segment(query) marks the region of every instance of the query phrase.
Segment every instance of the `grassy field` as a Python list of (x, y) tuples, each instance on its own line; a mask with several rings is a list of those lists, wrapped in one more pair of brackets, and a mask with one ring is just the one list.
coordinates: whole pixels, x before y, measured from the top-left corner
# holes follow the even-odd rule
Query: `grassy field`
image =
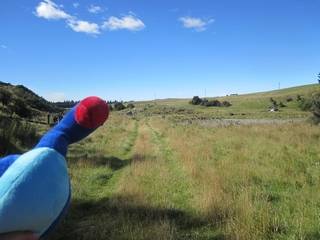
[(68, 158), (73, 191), (73, 198), (69, 214), (51, 238), (52, 240), (65, 239), (291, 239), (320, 239), (320, 151), (319, 147), (320, 129), (305, 122), (295, 123), (221, 127), (217, 128), (205, 127), (195, 123), (184, 125), (157, 115), (146, 116), (140, 113), (134, 118), (122, 113), (112, 113), (109, 122), (87, 139), (71, 147)]
[[(151, 113), (161, 115), (165, 114), (168, 115), (174, 115), (173, 119), (184, 119), (189, 120), (201, 118), (202, 119), (222, 118), (241, 119), (281, 119), (304, 118), (310, 116), (310, 113), (301, 111), (299, 107), (299, 103), (297, 100), (297, 96), (299, 95), (304, 98), (311, 97), (312, 93), (320, 91), (320, 84), (314, 84), (312, 85), (308, 85), (284, 89), (267, 92), (256, 93), (243, 95), (220, 97), (214, 98), (220, 101), (228, 101), (233, 105), (230, 107), (213, 107), (195, 106), (188, 103), (191, 99), (168, 99), (136, 103), (137, 108)], [(281, 102), (287, 106), (281, 109), (277, 112), (270, 113), (269, 109), (271, 105), (270, 99), (271, 97), (278, 102)], [(288, 97), (293, 101), (287, 102)], [(209, 100), (213, 98), (208, 98)]]
[[(208, 239), (252, 240), (259, 239), (298, 239), (313, 240), (320, 239), (320, 128), (306, 121), (311, 113), (299, 110), (297, 95), (307, 98), (320, 89), (319, 84), (299, 87), (270, 92), (227, 97), (217, 99), (230, 101), (233, 105), (228, 108), (210, 108), (190, 105), (187, 99), (170, 99), (135, 103), (136, 109), (112, 112), (107, 123), (86, 139), (70, 147), (67, 158), (72, 186), (72, 201), (69, 213), (49, 239), (53, 240), (72, 239), (86, 240), (125, 239)], [(38, 138), (49, 126), (18, 120), (6, 119), (2, 117), (0, 123), (1, 154), (12, 152), (23, 152), (32, 146)], [(288, 105), (277, 112), (268, 112), (271, 97)], [(239, 124), (221, 124), (231, 118)], [(289, 97), (294, 100), (286, 102)]]

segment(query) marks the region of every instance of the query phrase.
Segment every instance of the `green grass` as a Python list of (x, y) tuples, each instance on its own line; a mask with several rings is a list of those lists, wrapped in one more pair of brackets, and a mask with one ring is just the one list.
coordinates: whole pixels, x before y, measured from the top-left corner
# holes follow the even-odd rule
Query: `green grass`
[(26, 121), (18, 120), (5, 117), (0, 117), (0, 156), (4, 155), (21, 153), (27, 151), (31, 147), (35, 145), (39, 137), (38, 133), (42, 131), (44, 127), (39, 125), (30, 123)]
[(220, 98), (232, 102), (233, 106), (229, 108), (208, 108), (189, 105), (187, 99), (175, 99), (141, 103), (137, 103), (136, 116), (131, 118), (123, 112), (112, 112), (109, 121), (88, 138), (70, 147), (67, 158), (72, 187), (72, 202), (68, 215), (49, 239), (94, 239), (98, 240), (113, 239), (181, 239), (207, 240), (291, 239), (320, 240), (320, 151), (319, 147), (320, 128), (304, 121), (297, 123), (234, 125), (236, 126), (213, 127), (201, 123), (201, 121), (216, 118), (301, 118), (306, 119), (310, 113), (300, 111), (295, 100), (278, 113), (270, 113), (266, 111), (271, 96), (278, 101), (283, 101), (288, 97), (295, 98), (298, 94), (307, 97), (320, 88), (317, 84), (277, 91)]
[(143, 113), (138, 114), (138, 121), (120, 113), (113, 113), (109, 122), (86, 140), (73, 146), (69, 154), (69, 165), (73, 191), (73, 196), (70, 213), (50, 239), (310, 239), (319, 239), (320, 193), (320, 152), (318, 145), (320, 138), (320, 129), (307, 123), (289, 123), (277, 125), (263, 125), (233, 126), (217, 128), (204, 127), (195, 123), (183, 125), (157, 115), (145, 117)]
[[(308, 85), (260, 93), (248, 94), (236, 96), (232, 96), (212, 98), (207, 99), (217, 99), (220, 101), (228, 101), (232, 103), (232, 107), (213, 107), (195, 106), (188, 104), (192, 97), (191, 95), (189, 99), (168, 99), (145, 102), (139, 102), (135, 104), (139, 109), (144, 109), (144, 112), (156, 114), (165, 114), (174, 115), (174, 118), (192, 119), (193, 118), (242, 118), (272, 118), (270, 119), (278, 118), (282, 119), (299, 118), (304, 118), (310, 116), (310, 113), (302, 111), (299, 108), (297, 100), (297, 95), (304, 97), (310, 97), (315, 92), (320, 91), (320, 84), (311, 84), (313, 85)], [(273, 113), (268, 112), (269, 108), (271, 105), (270, 99), (271, 97), (278, 102), (282, 102), (288, 107), (281, 108), (279, 112)], [(293, 101), (287, 103), (287, 98), (291, 97)]]
[(73, 199), (69, 214), (51, 239), (251, 239), (302, 239), (315, 240), (320, 238), (320, 203), (319, 199), (320, 191), (320, 152), (318, 145), (320, 138), (320, 129), (306, 122), (294, 123), (218, 127), (212, 127), (200, 124), (203, 119), (222, 118), (230, 118), (230, 112), (236, 113), (231, 117), (238, 118), (306, 118), (310, 113), (299, 111), (296, 101), (288, 103), (288, 107), (275, 114), (266, 112), (271, 97), (278, 101), (284, 101), (288, 97), (295, 98), (298, 94), (307, 97), (319, 89), (318, 85), (300, 87), (270, 92), (222, 98), (233, 103), (232, 107), (215, 109), (189, 105), (187, 99), (137, 103), (136, 117), (132, 118), (122, 113), (113, 113), (109, 122), (88, 139), (72, 147), (69, 156), (69, 164), (73, 190)]
[[(177, 209), (189, 209), (190, 200), (191, 196), (190, 189), (190, 182), (186, 175), (183, 171), (181, 167), (182, 164), (176, 159), (172, 150), (168, 144), (164, 136), (148, 124), (151, 132), (151, 140), (156, 149), (156, 154), (160, 159), (164, 161), (164, 171), (166, 171), (168, 175), (168, 178), (162, 189), (166, 192), (161, 194), (167, 194), (166, 198), (172, 206)], [(152, 190), (153, 185), (154, 185), (163, 180), (164, 179), (158, 179), (158, 181), (152, 180), (154, 181), (149, 190)], [(153, 179), (155, 175), (153, 175)]]

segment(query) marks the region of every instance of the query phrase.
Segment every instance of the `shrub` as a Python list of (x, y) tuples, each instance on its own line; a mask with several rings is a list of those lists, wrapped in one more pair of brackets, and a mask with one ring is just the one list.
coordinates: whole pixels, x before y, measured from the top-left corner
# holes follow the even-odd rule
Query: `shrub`
[(9, 101), (10, 103), (11, 97), (11, 93), (3, 89), (0, 91), (0, 102), (4, 105), (8, 105)]
[(122, 102), (115, 102), (114, 104), (114, 108), (116, 111), (120, 111), (126, 108)]
[(286, 101), (289, 102), (293, 101), (293, 98), (291, 97), (287, 97)]
[(308, 99), (302, 98), (299, 100), (299, 104), (298, 105), (301, 110), (306, 111), (311, 111), (312, 109), (312, 104), (313, 106), (312, 99)]
[(35, 127), (29, 123), (16, 120), (9, 118), (2, 117), (0, 120), (0, 154), (7, 154), (20, 152), (29, 148), (33, 146), (37, 142), (38, 138)]
[(222, 106), (221, 102), (217, 100), (211, 100), (207, 102), (205, 106), (209, 107), (213, 106), (211, 107), (218, 107)]
[(312, 95), (312, 99), (311, 101), (312, 105), (311, 109), (312, 108), (313, 115), (312, 119), (314, 123), (319, 124), (320, 122), (320, 92), (318, 93), (316, 93)]
[(202, 101), (202, 99), (197, 96), (194, 96), (190, 103), (194, 105), (200, 105)]
[(200, 105), (204, 106), (208, 106), (207, 105), (209, 101), (208, 100), (204, 98), (205, 99), (200, 99), (201, 101)]
[(312, 94), (311, 98), (304, 98), (300, 97), (299, 104), (300, 109), (304, 111), (311, 111), (313, 114), (312, 118), (311, 116), (311, 121), (315, 124), (319, 124), (320, 122), (320, 92), (319, 92)]
[(127, 103), (127, 108), (131, 109), (135, 108), (134, 104), (133, 103), (129, 103), (128, 105)]
[(276, 101), (277, 100), (275, 100), (272, 98), (270, 98), (270, 102), (272, 103), (272, 107), (274, 108), (278, 107), (278, 105)]
[(221, 102), (217, 100), (209, 100), (205, 98), (202, 99), (197, 96), (194, 96), (192, 100), (191, 99), (190, 104), (197, 105), (199, 105), (209, 107), (229, 107), (233, 105), (230, 102), (226, 101)]
[(306, 111), (312, 111), (315, 116), (319, 116), (320, 118), (320, 92), (319, 92), (312, 94), (311, 98), (301, 98), (301, 100), (299, 102), (299, 106), (301, 110)]
[(231, 103), (227, 101), (223, 101), (222, 104), (223, 107), (229, 107), (233, 105)]
[(217, 100), (210, 100), (210, 101), (206, 99), (202, 99), (201, 103), (200, 105), (208, 107), (217, 106), (217, 107), (222, 106), (221, 102), (220, 102)]
[(10, 104), (10, 109), (19, 116), (23, 118), (28, 118), (32, 116), (31, 112), (23, 101), (19, 99), (14, 99), (12, 102), (11, 106)]
[(296, 101), (297, 99), (297, 101), (301, 101), (303, 98), (302, 99), (301, 95), (297, 95)]
[(221, 102), (217, 100), (209, 100), (205, 98), (202, 99), (197, 96), (194, 96), (192, 100), (191, 99), (190, 104), (197, 105), (199, 105), (209, 107), (228, 107), (232, 105), (230, 102), (226, 101)]
[(279, 107), (284, 108), (282, 107), (287, 107), (283, 102), (279, 102)]

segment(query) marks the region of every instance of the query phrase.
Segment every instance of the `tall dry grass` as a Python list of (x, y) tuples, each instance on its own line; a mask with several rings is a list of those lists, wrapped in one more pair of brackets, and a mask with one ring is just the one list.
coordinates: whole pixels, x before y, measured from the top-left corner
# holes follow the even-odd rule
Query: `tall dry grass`
[(219, 226), (227, 239), (316, 239), (319, 235), (318, 217), (320, 213), (319, 206), (319, 199), (314, 195), (319, 194), (319, 161), (320, 151), (317, 147), (320, 131), (317, 127), (306, 124), (298, 124), (251, 126), (239, 126), (220, 128), (206, 128), (195, 125), (184, 126), (174, 125), (159, 119), (154, 119), (153, 125), (163, 132), (178, 155), (193, 184), (193, 196), (194, 209), (196, 213), (211, 222), (213, 226)]
[(28, 122), (14, 119), (1, 116), (0, 119), (0, 155), (14, 154), (21, 153), (34, 146), (36, 143), (39, 137), (37, 133), (37, 126)]
[(169, 120), (155, 117), (141, 119), (137, 121), (116, 113), (111, 118), (109, 124), (100, 129), (87, 140), (72, 147), (70, 154), (70, 173), (72, 177), (73, 199), (70, 214), (52, 239), (318, 239), (320, 235), (319, 230), (320, 202), (319, 197), (320, 181), (319, 177), (320, 153), (318, 146), (320, 131), (317, 127), (302, 123), (298, 124), (246, 126), (233, 126), (221, 128), (210, 128), (192, 124), (183, 126)]

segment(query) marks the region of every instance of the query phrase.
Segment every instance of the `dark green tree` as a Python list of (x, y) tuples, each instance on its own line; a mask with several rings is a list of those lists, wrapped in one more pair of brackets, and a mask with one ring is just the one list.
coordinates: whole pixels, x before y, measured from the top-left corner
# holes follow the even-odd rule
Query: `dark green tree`
[(114, 108), (116, 111), (120, 111), (126, 108), (124, 104), (121, 102), (115, 102), (114, 104)]
[(190, 102), (191, 104), (196, 105), (200, 105), (202, 101), (202, 99), (197, 96), (194, 96), (192, 100)]

